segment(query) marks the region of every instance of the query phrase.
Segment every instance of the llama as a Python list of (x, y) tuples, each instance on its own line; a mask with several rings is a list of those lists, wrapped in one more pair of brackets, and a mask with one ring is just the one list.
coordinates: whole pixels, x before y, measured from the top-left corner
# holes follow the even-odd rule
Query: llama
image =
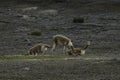
[(88, 41), (87, 44), (83, 49), (79, 48), (73, 48), (73, 50), (71, 50), (67, 51), (68, 55), (82, 55), (80, 56), (85, 55), (86, 50), (90, 45), (90, 41)]
[(45, 50), (46, 52), (48, 48), (52, 48), (50, 45), (42, 43), (38, 43), (40, 44), (37, 44), (32, 47), (28, 50), (28, 54), (30, 55), (34, 54), (32, 55), (38, 55), (36, 54), (40, 53), (44, 54), (45, 52)]
[[(62, 44), (64, 46), (63, 50), (63, 54), (64, 52), (66, 55), (66, 51), (68, 47), (69, 49), (73, 49), (73, 45), (70, 38), (67, 37), (63, 35), (54, 35), (53, 37), (53, 41), (52, 52), (52, 54), (58, 44)], [(67, 47), (67, 48), (66, 48), (66, 47)]]

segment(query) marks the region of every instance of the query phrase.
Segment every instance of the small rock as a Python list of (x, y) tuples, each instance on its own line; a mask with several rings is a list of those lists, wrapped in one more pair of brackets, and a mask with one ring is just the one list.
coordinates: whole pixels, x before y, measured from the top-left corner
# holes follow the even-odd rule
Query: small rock
[(25, 67), (24, 69), (25, 71), (29, 71), (31, 69), (29, 67)]
[(58, 11), (53, 9), (48, 9), (50, 10), (44, 10), (39, 13), (41, 13), (45, 15), (57, 15), (58, 13)]

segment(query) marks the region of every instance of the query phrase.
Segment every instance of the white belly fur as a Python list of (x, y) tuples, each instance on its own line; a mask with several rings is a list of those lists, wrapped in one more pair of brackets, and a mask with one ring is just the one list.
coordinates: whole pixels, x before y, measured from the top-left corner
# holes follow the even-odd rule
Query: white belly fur
[(85, 50), (81, 50), (81, 55), (84, 55), (85, 54)]
[(68, 46), (73, 46), (72, 42), (70, 41), (69, 40)]

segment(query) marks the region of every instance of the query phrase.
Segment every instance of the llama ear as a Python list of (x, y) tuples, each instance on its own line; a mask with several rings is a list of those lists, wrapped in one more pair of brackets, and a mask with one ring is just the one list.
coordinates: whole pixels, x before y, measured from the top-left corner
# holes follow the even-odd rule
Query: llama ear
[(90, 41), (87, 41), (87, 45), (90, 45)]

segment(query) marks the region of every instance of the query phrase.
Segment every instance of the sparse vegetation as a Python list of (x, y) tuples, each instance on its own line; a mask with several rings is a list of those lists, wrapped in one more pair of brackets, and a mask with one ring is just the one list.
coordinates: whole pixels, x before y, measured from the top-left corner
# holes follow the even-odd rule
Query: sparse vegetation
[(102, 17), (99, 19), (104, 20), (119, 20), (118, 16), (117, 18), (115, 17), (110, 17), (106, 16), (108, 17)]
[(2, 20), (6, 18), (6, 16), (1, 16), (0, 14), (0, 20)]
[(73, 23), (84, 23), (84, 18), (82, 17), (77, 17), (73, 18)]
[[(53, 55), (55, 56), (49, 55), (41, 55), (37, 56), (31, 55), (0, 55), (0, 60), (11, 60), (15, 59), (13, 60), (18, 59), (54, 59), (65, 58), (67, 56), (57, 56)], [(68, 55), (67, 57), (69, 57)]]
[(80, 56), (71, 56), (67, 55), (69, 56), (65, 55), (37, 55), (39, 56), (31, 55), (0, 55), (0, 60), (15, 60), (22, 59), (20, 60), (25, 59), (32, 59), (30, 60), (35, 59), (39, 59), (43, 60), (46, 59), (50, 60), (55, 59), (53, 60), (59, 59), (64, 60), (71, 59), (75, 60), (73, 59), (86, 60), (113, 60), (113, 58), (110, 58), (109, 56), (109, 58), (101, 56), (92, 55)]
[(57, 31), (64, 30), (64, 27), (51, 27), (50, 30)]
[(34, 35), (38, 36), (42, 35), (42, 33), (40, 29), (35, 29), (31, 30), (28, 34), (30, 35)]
[(101, 24), (91, 23), (84, 23), (81, 25), (89, 26), (93, 26), (102, 27), (102, 25)]
[(8, 21), (9, 17), (10, 16), (0, 15), (0, 16), (0, 23), (9, 23), (9, 19)]
[(111, 6), (116, 7), (120, 7), (120, 2), (114, 2), (116, 3), (111, 3)]

